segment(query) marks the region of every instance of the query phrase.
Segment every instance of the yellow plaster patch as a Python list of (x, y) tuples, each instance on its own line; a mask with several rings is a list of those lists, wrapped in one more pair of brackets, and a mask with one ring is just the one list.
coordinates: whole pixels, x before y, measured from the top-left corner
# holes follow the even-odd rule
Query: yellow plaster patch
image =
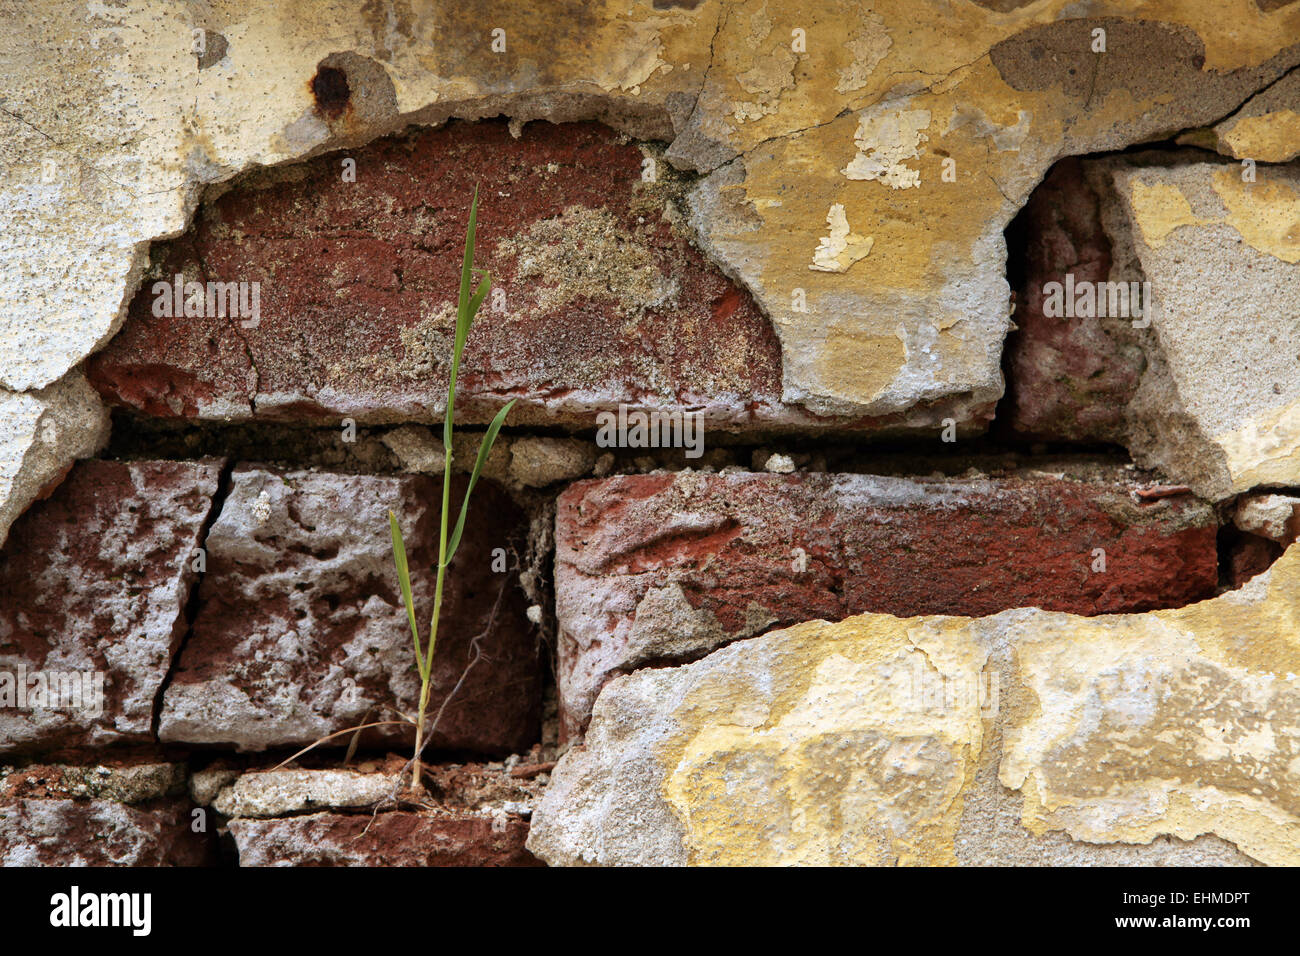
[(860, 401), (870, 401), (888, 386), (906, 361), (906, 347), (896, 334), (879, 335), (837, 324), (829, 330), (818, 362), (818, 371), (822, 386), (831, 394), (839, 396), (850, 396)]
[(1214, 176), (1214, 188), (1230, 212), (1224, 221), (1235, 229), (1248, 244), (1260, 251), (1292, 264), (1300, 262), (1300, 194), (1288, 183), (1268, 182), (1264, 172), (1255, 183), (1243, 183), (1239, 170), (1228, 168)]
[(961, 793), (973, 774), (984, 736), (978, 700), (966, 700), (951, 708), (933, 707), (917, 681), (976, 683), (985, 657), (959, 622), (905, 631), (886, 615), (865, 615), (837, 625), (815, 622), (781, 632), (782, 647), (767, 681), (781, 691), (765, 702), (759, 696), (729, 695), (724, 684), (706, 680), (693, 688), (682, 708), (703, 718), (670, 744), (673, 770), (664, 783), (664, 795), (686, 828), (691, 863), (712, 865), (953, 864), (952, 844), (961, 813)]
[(1038, 704), (1007, 722), (1000, 780), (1024, 794), (1023, 822), (1034, 833), (1063, 829), (1075, 839), (1096, 843), (1146, 843), (1165, 833), (1187, 839), (1213, 832), (1262, 862), (1280, 865), (1300, 864), (1300, 787), (1293, 770), (1300, 743), (1300, 551), (1293, 547), (1255, 587), (1264, 593), (1238, 592), (1176, 610), (1085, 619), (1055, 614), (1018, 630), (1014, 650), (1021, 678)]
[(1248, 116), (1229, 123), (1226, 131), (1219, 136), (1220, 142), (1227, 147), (1233, 157), (1239, 159), (1249, 158), (1261, 162), (1279, 163), (1288, 162), (1300, 155), (1300, 114), (1290, 109), (1282, 109), (1256, 116)]
[(1204, 220), (1195, 215), (1186, 197), (1177, 186), (1163, 183), (1148, 184), (1136, 179), (1132, 183), (1132, 203), (1135, 219), (1147, 244), (1154, 248), (1159, 247), (1172, 232), (1183, 226), (1204, 224)]

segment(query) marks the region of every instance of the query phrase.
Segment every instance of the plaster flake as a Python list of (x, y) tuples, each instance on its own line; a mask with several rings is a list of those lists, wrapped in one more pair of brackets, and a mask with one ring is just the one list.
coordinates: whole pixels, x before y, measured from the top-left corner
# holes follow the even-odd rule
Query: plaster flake
[(853, 140), (859, 151), (842, 172), (850, 180), (878, 181), (895, 189), (915, 188), (921, 185), (920, 172), (905, 165), (904, 161), (919, 157), (921, 145), (930, 139), (924, 131), (930, 126), (931, 112), (925, 109), (863, 113)]
[(844, 273), (855, 263), (866, 257), (870, 252), (875, 239), (851, 232), (843, 204), (836, 203), (831, 206), (826, 218), (830, 234), (820, 239), (809, 268), (815, 271)]
[(864, 87), (869, 83), (871, 74), (888, 53), (893, 43), (883, 17), (873, 12), (867, 12), (863, 22), (843, 45), (852, 57), (851, 64), (837, 71), (838, 81), (834, 90), (839, 93), (851, 93)]

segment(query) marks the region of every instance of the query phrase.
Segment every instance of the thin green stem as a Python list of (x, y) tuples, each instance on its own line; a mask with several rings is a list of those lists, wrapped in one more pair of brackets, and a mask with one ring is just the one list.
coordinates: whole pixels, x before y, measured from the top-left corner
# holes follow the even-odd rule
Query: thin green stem
[[(449, 521), (451, 502), (451, 481), (452, 457), (450, 442), (445, 449), (443, 497), (440, 524), (439, 556), (434, 603), (429, 639), (426, 649), (425, 671), (430, 674), (438, 627), (445, 575), (448, 562), (447, 553)], [(449, 398), (448, 417), (451, 415)]]
[[(437, 575), (430, 631), (423, 659), (420, 654), (419, 637), (415, 634), (416, 661), (421, 677), (421, 690), (416, 719), (416, 733), (412, 775), (412, 790), (419, 790), (421, 783), (421, 753), (424, 742), (425, 716), (431, 692), (432, 664), (436, 644), (446, 572), (452, 555), (449, 551), (449, 529), (453, 449), (454, 409), (457, 380), (463, 348), (475, 315), (490, 287), (490, 273), (485, 275), (477, 290), (473, 289), (473, 262), (477, 209), (477, 187), (471, 205), (461, 277), (453, 352), (449, 370), (448, 393), (444, 421), (444, 470)], [(500, 411), (487, 432), (467, 488), (454, 539), (450, 544), (452, 551), (459, 543), (472, 490), (512, 401)], [(416, 628), (409, 597), (407, 602), (413, 634)], [(399, 558), (399, 574), (403, 567), (403, 560)], [(396, 518), (391, 521), (396, 530)], [(395, 545), (398, 532), (394, 530)]]
[(456, 361), (452, 362), (444, 434), (444, 472), (443, 491), (440, 521), (439, 552), (434, 601), (429, 634), (421, 673), (422, 681), (417, 716), (416, 735), (412, 774), (412, 789), (418, 789), (420, 785), (420, 755), (423, 744), (424, 721), (431, 687), (432, 663), (437, 637), (447, 564), (448, 529), (451, 500), (452, 453), (452, 425), (455, 393)]

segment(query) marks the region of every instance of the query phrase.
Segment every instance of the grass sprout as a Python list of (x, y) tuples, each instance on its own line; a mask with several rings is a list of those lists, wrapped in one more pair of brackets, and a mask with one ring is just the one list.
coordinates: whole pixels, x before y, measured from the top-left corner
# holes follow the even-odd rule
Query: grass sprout
[(422, 640), (413, 600), (409, 564), (397, 516), (389, 510), (393, 554), (411, 633), (413, 651), (421, 682), (421, 686), (415, 718), (415, 743), (411, 785), (414, 791), (421, 787), (421, 754), (426, 734), (426, 717), (431, 691), (432, 667), (437, 640), (446, 573), (460, 543), (466, 526), (471, 495), (506, 417), (514, 404), (513, 399), (499, 410), (488, 427), (480, 447), (453, 527), (450, 522), (452, 503), (451, 487), (454, 407), (458, 375), (463, 351), (474, 320), (491, 287), (491, 273), (473, 267), (477, 214), (477, 193), (475, 189), (470, 211), (460, 283), (456, 324), (443, 429), (444, 461), (438, 557), (432, 615), (426, 640)]

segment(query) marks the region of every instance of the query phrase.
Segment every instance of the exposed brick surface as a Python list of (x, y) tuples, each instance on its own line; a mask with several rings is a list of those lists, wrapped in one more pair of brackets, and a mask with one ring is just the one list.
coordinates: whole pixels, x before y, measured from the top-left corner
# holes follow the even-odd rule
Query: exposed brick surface
[(155, 700), (186, 627), (185, 607), (195, 575), (193, 560), (218, 486), (220, 462), (130, 462), (80, 461), (47, 500), (37, 503), (16, 522), (0, 555), (0, 676), (2, 682), (15, 681), (25, 667), (30, 691), (35, 689), (35, 673), (103, 674), (103, 712), (96, 716), (87, 708), (18, 707), (16, 700), (0, 708), (0, 752), (150, 740)]
[[(193, 629), (165, 695), (159, 735), (165, 742), (231, 744), (246, 751), (300, 744), (367, 722), (414, 712), (420, 686), (391, 550), (387, 511), (394, 510), (402, 525), (423, 636), (427, 637), (436, 564), (440, 483), (424, 476), (385, 477), (268, 470), (251, 465), (235, 468), (230, 494), (208, 538), (208, 570), (202, 582)], [(434, 687), (429, 714), (435, 714), (463, 673), (465, 681), (443, 713), (431, 745), (495, 753), (527, 748), (537, 739), (540, 715), (540, 667), (537, 635), (525, 617), (526, 603), (518, 585), (516, 560), (504, 574), (492, 571), (494, 548), (521, 551), (527, 521), (509, 497), (489, 481), (477, 484), (464, 538), (448, 574), (434, 664)], [(412, 737), (406, 727), (377, 730), (371, 738), (393, 743)], [(481, 657), (465, 672), (474, 657), (471, 643), (481, 633)], [(452, 491), (458, 504), (465, 479), (455, 480)], [(332, 744), (346, 747), (350, 738), (343, 735)]]
[(1007, 395), (998, 414), (1012, 432), (1034, 439), (1123, 443), (1125, 407), (1135, 391), (1145, 361), (1129, 319), (1045, 316), (1043, 286), (1073, 274), (1075, 283), (1108, 281), (1112, 265), (1112, 246), (1102, 226), (1098, 196), (1086, 181), (1082, 162), (1071, 157), (1055, 165), (1020, 214), (1012, 234), (1010, 255), (1022, 257), (1011, 265), (1020, 272), (1014, 321), (1018, 329), (1007, 338), (1004, 359), (1008, 382)]
[[(458, 416), (484, 422), (508, 398), (520, 398), (511, 422), (592, 421), (594, 410), (632, 401), (703, 408), (714, 420), (740, 422), (774, 415), (780, 407), (781, 359), (776, 335), (749, 297), (705, 261), (666, 214), (667, 185), (642, 183), (644, 153), (600, 125), (532, 123), (514, 140), (503, 122), (452, 126), (377, 142), (357, 153), (356, 183), (342, 181), (340, 157), (333, 154), (232, 190), (203, 208), (186, 236), (162, 245), (117, 337), (88, 363), (90, 380), (110, 400), (154, 415), (214, 418), (421, 420), (442, 406), (470, 197), (477, 183), (481, 199), (476, 264), (490, 270), (505, 299), (504, 313), (485, 303), (466, 351), (459, 384)], [(189, 281), (260, 281), (260, 324), (247, 329), (235, 318), (155, 317), (153, 283), (179, 273)]]
[[(556, 576), (561, 704), (566, 733), (580, 729), (601, 686), (612, 674), (648, 661), (690, 658), (736, 638), (810, 619), (836, 620), (855, 613), (982, 615), (1013, 607), (1034, 606), (1089, 615), (1176, 606), (1212, 595), (1217, 582), (1216, 527), (1211, 508), (1186, 495), (1139, 506), (1131, 498), (1132, 485), (1117, 472), (1076, 481), (1047, 476), (938, 480), (826, 474), (695, 474), (626, 476), (575, 483), (558, 499)], [(1105, 549), (1105, 572), (1092, 571), (1097, 548)]]
[(1284, 551), (1281, 544), (1258, 535), (1242, 532), (1232, 533), (1225, 534), (1226, 558), (1224, 569), (1228, 584), (1234, 588), (1239, 588), (1252, 578), (1268, 569)]
[(134, 807), (109, 800), (19, 799), (0, 804), (0, 866), (195, 866), (215, 863), (215, 848), (211, 835), (192, 832), (189, 800), (162, 800)]
[(350, 815), (328, 813), (265, 820), (235, 819), (229, 825), (238, 847), (241, 866), (541, 866), (524, 847), (529, 825), (522, 817), (507, 814), (387, 812)]

